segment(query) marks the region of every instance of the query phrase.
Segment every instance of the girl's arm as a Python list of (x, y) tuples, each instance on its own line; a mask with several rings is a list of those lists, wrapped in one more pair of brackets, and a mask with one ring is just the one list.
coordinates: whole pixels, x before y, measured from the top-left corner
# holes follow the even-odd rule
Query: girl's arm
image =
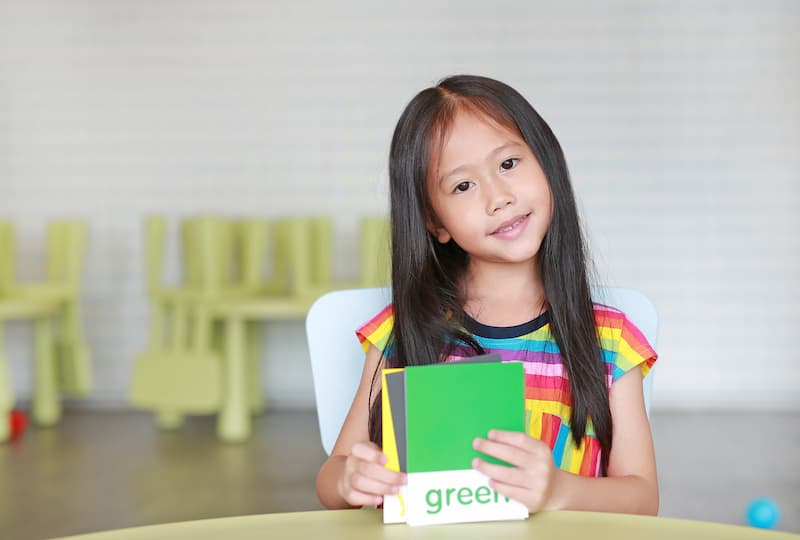
[(613, 422), (613, 441), (606, 478), (581, 477), (556, 468), (549, 447), (540, 441), (520, 433), (492, 431), (488, 440), (476, 439), (475, 446), (479, 451), (508, 462), (512, 467), (494, 465), (476, 458), (474, 466), (492, 479), (489, 485), (500, 493), (524, 503), (531, 511), (564, 509), (646, 514), (656, 515), (658, 510), (658, 486), (652, 438), (644, 405), (641, 369), (632, 369), (612, 384), (610, 395), (610, 406)]
[[(328, 508), (352, 508), (358, 506), (380, 504), (383, 494), (398, 492), (396, 486), (405, 483), (405, 475), (384, 468), (386, 457), (378, 446), (369, 441), (368, 424), (368, 413), (370, 390), (373, 384), (373, 377), (381, 359), (381, 353), (374, 347), (369, 347), (361, 379), (352, 404), (330, 456), (323, 464), (317, 476), (316, 487), (319, 500)], [(372, 393), (374, 399), (380, 386), (376, 381), (376, 387)]]
[(586, 478), (560, 471), (553, 503), (562, 508), (656, 515), (659, 507), (658, 484), (652, 436), (643, 398), (641, 369), (632, 369), (611, 385), (610, 406), (613, 423), (613, 440), (606, 478)]

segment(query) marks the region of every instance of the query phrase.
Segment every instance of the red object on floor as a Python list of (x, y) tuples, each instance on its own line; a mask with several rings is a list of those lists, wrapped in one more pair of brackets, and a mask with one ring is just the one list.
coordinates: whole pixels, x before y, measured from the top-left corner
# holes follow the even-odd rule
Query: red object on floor
[(9, 412), (10, 440), (13, 440), (21, 435), (25, 430), (27, 426), (27, 416), (22, 410), (14, 409)]

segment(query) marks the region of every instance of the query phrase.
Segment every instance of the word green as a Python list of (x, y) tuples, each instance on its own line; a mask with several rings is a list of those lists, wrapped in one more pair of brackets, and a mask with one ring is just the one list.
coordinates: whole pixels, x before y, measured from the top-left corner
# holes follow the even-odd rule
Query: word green
[[(480, 504), (488, 504), (492, 502), (500, 502), (501, 495), (487, 486), (480, 486), (473, 491), (470, 487), (438, 489), (431, 489), (427, 491), (425, 498), (428, 507), (427, 514), (437, 514), (442, 510), (443, 506), (451, 507), (451, 499), (453, 504), (458, 504), (464, 506), (470, 505), (474, 502)], [(507, 503), (511, 501), (508, 497), (503, 497)]]

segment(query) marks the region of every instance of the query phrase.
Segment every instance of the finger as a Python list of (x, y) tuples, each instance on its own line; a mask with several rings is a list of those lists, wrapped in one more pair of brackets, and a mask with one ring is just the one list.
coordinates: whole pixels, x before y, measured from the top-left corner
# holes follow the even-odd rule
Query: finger
[(522, 432), (499, 430), (494, 429), (489, 431), (487, 439), (491, 441), (505, 444), (521, 448), (526, 450), (532, 452), (541, 447), (544, 443)]
[(407, 478), (406, 474), (388, 469), (385, 466), (373, 463), (365, 463), (360, 466), (359, 472), (366, 476), (389, 485), (398, 486), (403, 485), (407, 483)]
[(351, 455), (361, 460), (383, 465), (387, 460), (386, 456), (376, 444), (372, 443), (365, 443), (361, 442), (354, 445), (351, 450)]
[(350, 488), (364, 493), (373, 494), (373, 496), (380, 496), (386, 494), (396, 494), (399, 490), (399, 486), (385, 483), (365, 475), (356, 473), (350, 479)]
[(381, 496), (370, 493), (365, 493), (352, 488), (343, 495), (348, 504), (355, 506), (378, 505), (383, 501), (383, 497)]
[(475, 458), (472, 463), (473, 468), (495, 481), (501, 482), (509, 485), (520, 486), (525, 486), (527, 482), (524, 471), (518, 468), (493, 464), (477, 458)]
[(518, 467), (525, 467), (529, 462), (532, 455), (525, 450), (518, 447), (507, 444), (479, 438), (476, 438), (473, 442), (473, 448), (482, 453)]
[(489, 487), (498, 493), (503, 496), (521, 503), (527, 507), (530, 512), (534, 512), (539, 511), (542, 507), (541, 502), (532, 500), (530, 492), (524, 488), (492, 480), (489, 483)]

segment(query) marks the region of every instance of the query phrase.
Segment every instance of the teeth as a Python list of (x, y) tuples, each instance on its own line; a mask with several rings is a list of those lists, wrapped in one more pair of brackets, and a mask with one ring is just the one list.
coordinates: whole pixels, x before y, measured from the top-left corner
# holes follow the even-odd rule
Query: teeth
[(498, 233), (502, 233), (510, 231), (516, 227), (522, 220), (522, 218), (516, 221), (510, 225), (497, 230)]

